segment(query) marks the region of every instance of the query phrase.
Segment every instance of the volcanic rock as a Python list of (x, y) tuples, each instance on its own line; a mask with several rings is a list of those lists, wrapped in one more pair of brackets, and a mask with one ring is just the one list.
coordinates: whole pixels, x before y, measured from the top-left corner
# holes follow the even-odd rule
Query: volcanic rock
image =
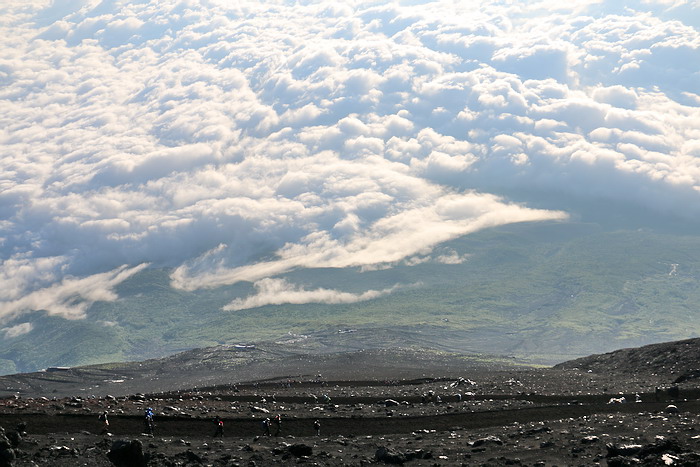
[(9, 467), (12, 465), (12, 461), (16, 458), (15, 452), (12, 448), (11, 443), (5, 435), (4, 429), (0, 426), (0, 467)]
[(183, 459), (188, 464), (192, 464), (192, 463), (201, 465), (203, 463), (203, 459), (198, 455), (190, 449), (189, 449), (175, 456), (178, 458)]
[(630, 456), (638, 454), (642, 449), (642, 445), (636, 444), (615, 445), (611, 443), (606, 445), (608, 452), (607, 457), (609, 458), (623, 456)]
[(293, 444), (293, 445), (289, 446), (288, 451), (296, 457), (309, 456), (313, 455), (313, 448), (303, 443)]
[(115, 440), (112, 444), (111, 448), (107, 455), (110, 461), (117, 467), (146, 467), (147, 463), (147, 459), (143, 452), (143, 447), (141, 441), (137, 440)]
[(486, 436), (488, 437), (478, 439), (471, 443), (472, 447), (477, 447), (489, 444), (500, 445), (498, 446), (503, 445), (503, 441), (499, 438), (495, 436)]
[(406, 456), (391, 449), (383, 446), (378, 448), (375, 454), (375, 458), (379, 461), (388, 464), (393, 464), (400, 465), (404, 464), (407, 460)]

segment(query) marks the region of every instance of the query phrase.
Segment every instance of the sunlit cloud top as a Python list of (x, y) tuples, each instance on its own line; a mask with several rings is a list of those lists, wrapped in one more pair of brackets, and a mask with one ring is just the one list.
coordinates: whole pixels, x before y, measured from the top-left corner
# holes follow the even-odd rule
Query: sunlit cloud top
[[(325, 2), (192, 0), (123, 2), (14, 0), (0, 5), (0, 253), (0, 325), (9, 325), (28, 311), (41, 310), (68, 318), (81, 318), (94, 300), (114, 300), (113, 286), (145, 267), (173, 267), (172, 285), (190, 290), (245, 281), (260, 282), (302, 267), (384, 267), (429, 252), (441, 243), (484, 228), (515, 222), (566, 219), (567, 212), (536, 209), (502, 194), (512, 187), (630, 201), (692, 218), (700, 214), (700, 32), (690, 19), (700, 17), (700, 6), (692, 1), (489, 1), (332, 1)], [(284, 285), (288, 296), (318, 297), (327, 293)], [(3, 327), (7, 336), (29, 331), (31, 327)], [(269, 286), (261, 303), (276, 303)]]

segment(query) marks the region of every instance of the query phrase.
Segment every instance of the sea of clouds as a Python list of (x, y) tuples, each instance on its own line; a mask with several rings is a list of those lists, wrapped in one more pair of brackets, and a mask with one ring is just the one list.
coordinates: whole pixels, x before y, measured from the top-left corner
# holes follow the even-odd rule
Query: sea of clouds
[(251, 281), (257, 294), (237, 299), (225, 308), (232, 310), (281, 303), (348, 303), (392, 293), (393, 288), (354, 294), (328, 289), (306, 289), (281, 277), (298, 268), (355, 267), (360, 270), (431, 261), (450, 263), (464, 261), (454, 252), (437, 253), (441, 243), (481, 229), (514, 222), (566, 219), (566, 211), (536, 209), (502, 194), (513, 188), (626, 201), (692, 218), (700, 215), (700, 6), (697, 1), (493, 0), (320, 1), (184, 0), (5, 0), (0, 7), (0, 319), (7, 338), (32, 331), (23, 316), (37, 310), (71, 319), (84, 318), (92, 302), (117, 299), (114, 287), (146, 267), (172, 267), (172, 286), (188, 290)]

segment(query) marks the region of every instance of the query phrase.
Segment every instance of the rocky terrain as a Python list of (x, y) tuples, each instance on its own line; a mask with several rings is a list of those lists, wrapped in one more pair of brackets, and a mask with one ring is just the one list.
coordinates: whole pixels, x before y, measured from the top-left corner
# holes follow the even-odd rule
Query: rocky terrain
[[(567, 466), (572, 465), (700, 465), (700, 381), (694, 377), (700, 340), (689, 340), (593, 356), (548, 368), (535, 368), (504, 360), (404, 349), (326, 354), (289, 352), (281, 347), (203, 349), (157, 361), (59, 370), (0, 378), (5, 397), (0, 400), (0, 466), (165, 466), (376, 465), (399, 464), (420, 466), (491, 465)], [(144, 427), (144, 410), (149, 406), (155, 411), (155, 425), (152, 435)], [(262, 421), (280, 415), (281, 425), (272, 422), (267, 436)], [(224, 436), (216, 436), (216, 418), (223, 420)], [(109, 426), (97, 417), (106, 411)], [(237, 355), (235, 366), (224, 355)], [(319, 420), (319, 434), (313, 424)]]

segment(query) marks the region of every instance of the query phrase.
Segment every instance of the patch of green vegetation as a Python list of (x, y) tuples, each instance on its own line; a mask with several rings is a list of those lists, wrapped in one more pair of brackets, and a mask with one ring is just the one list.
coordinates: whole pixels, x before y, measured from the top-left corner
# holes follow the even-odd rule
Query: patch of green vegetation
[(9, 374), (16, 373), (17, 369), (14, 361), (5, 359), (0, 359), (0, 374)]

